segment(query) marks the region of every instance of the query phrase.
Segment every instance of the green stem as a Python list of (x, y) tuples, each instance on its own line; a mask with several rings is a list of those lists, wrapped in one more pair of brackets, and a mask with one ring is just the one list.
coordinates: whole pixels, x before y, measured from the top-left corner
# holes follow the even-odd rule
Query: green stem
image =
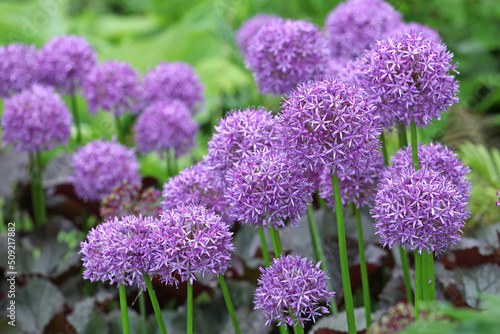
[(272, 239), (274, 252), (275, 252), (275, 257), (278, 258), (283, 252), (283, 250), (280, 236), (279, 231), (277, 228), (272, 228), (269, 230)]
[(81, 145), (82, 141), (81, 130), (77, 103), (75, 93), (71, 94), (72, 111), (76, 129), (77, 131), (77, 145)]
[(144, 291), (141, 290), (139, 297), (139, 301), (141, 320), (141, 328), (143, 333), (147, 333), (147, 323), (146, 306), (145, 295)]
[(119, 295), (121, 311), (122, 321), (123, 330), (123, 334), (130, 334), (130, 329), (129, 325), (128, 312), (127, 306), (126, 293), (125, 287), (122, 283), (119, 286)]
[(288, 330), (286, 326), (287, 325), (283, 325), (279, 326), (279, 328), (280, 334), (289, 334)]
[(380, 138), (382, 146), (382, 151), (384, 159), (384, 165), (389, 165), (389, 158), (387, 146), (386, 142), (386, 138), (383, 129), (380, 135)]
[(408, 145), (407, 132), (405, 124), (400, 124), (399, 129), (399, 134), (398, 132), (400, 148), (406, 147)]
[(40, 212), (41, 222), (43, 225), (47, 220), (46, 208), (45, 201), (45, 197), (43, 187), (42, 169), (41, 162), (40, 152), (36, 152), (36, 167), (38, 186), (38, 199), (40, 208)]
[(405, 286), (407, 301), (409, 304), (413, 304), (413, 291), (411, 281), (411, 277), (409, 269), (408, 261), (406, 252), (403, 246), (399, 246), (400, 255), (403, 274), (403, 275)]
[(419, 165), (418, 155), (417, 136), (417, 132), (416, 123), (413, 121), (411, 121), (411, 135), (412, 155), (413, 163), (414, 165), (416, 170), (419, 170), (420, 166)]
[(265, 235), (262, 226), (259, 226), (258, 231), (260, 236), (262, 253), (264, 258), (265, 266), (268, 267), (270, 263), (270, 257), (269, 252), (266, 241)]
[(187, 334), (193, 334), (193, 285), (188, 282), (187, 283)]
[(233, 323), (233, 324), (236, 334), (242, 334), (241, 330), (239, 326), (238, 320), (236, 316), (232, 301), (224, 278), (222, 274), (219, 274), (218, 277), (220, 285), (224, 298), (229, 314)]
[(354, 307), (349, 272), (345, 231), (340, 191), (338, 178), (337, 174), (332, 172), (332, 183), (334, 194), (336, 218), (337, 220), (338, 237), (340, 257), (341, 271), (344, 294), (346, 314), (349, 334), (356, 334), (356, 327), (354, 313)]
[(429, 254), (428, 269), (428, 273), (430, 281), (430, 299), (431, 301), (435, 301), (436, 300), (435, 289), (435, 281), (434, 262), (434, 255), (432, 252)]
[(118, 138), (118, 142), (122, 144), (124, 143), (124, 138), (123, 131), (120, 120), (119, 116), (115, 114), (114, 116), (115, 118), (116, 129)]
[(159, 304), (149, 275), (148, 274), (144, 274), (145, 283), (150, 297), (155, 314), (160, 330), (162, 334), (167, 334), (167, 332)]
[(166, 149), (165, 155), (166, 165), (166, 175), (167, 179), (172, 176), (172, 165), (170, 153), (170, 149)]
[(359, 254), (362, 283), (363, 297), (365, 310), (366, 328), (369, 329), (371, 325), (371, 306), (369, 286), (368, 276), (366, 263), (365, 256), (364, 242), (362, 226), (360, 211), (353, 202), (353, 206), (355, 213), (357, 225)]
[(35, 226), (41, 226), (40, 211), (38, 197), (38, 185), (36, 173), (35, 168), (36, 170), (36, 165), (34, 153), (30, 153), (29, 155), (30, 161), (30, 176), (31, 180), (30, 181), (33, 210), (33, 214), (34, 218)]
[(304, 329), (302, 325), (301, 324), (297, 324), (297, 325), (293, 327), (294, 331), (295, 334), (304, 334)]
[(422, 255), (417, 252), (419, 251), (414, 251), (415, 263), (415, 316), (417, 320), (420, 318), (420, 303), (422, 299)]
[(428, 265), (429, 259), (427, 251), (423, 251), (422, 256), (422, 289), (423, 301), (429, 301), (430, 299), (430, 287), (428, 283), (428, 275), (429, 263)]

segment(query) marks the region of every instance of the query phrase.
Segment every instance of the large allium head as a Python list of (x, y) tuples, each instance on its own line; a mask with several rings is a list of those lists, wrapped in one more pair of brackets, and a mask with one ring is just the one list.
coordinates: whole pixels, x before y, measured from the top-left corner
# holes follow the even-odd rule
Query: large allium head
[(7, 97), (19, 92), (30, 87), (39, 80), (39, 69), (37, 61), (38, 57), (35, 46), (31, 45), (17, 43), (13, 43), (0, 47), (0, 97)]
[(341, 3), (330, 12), (325, 23), (325, 31), (327, 38), (327, 43), (332, 57), (337, 58), (353, 59), (363, 54), (376, 40), (383, 39), (397, 27), (403, 24), (401, 14), (388, 3), (382, 0), (349, 0)]
[(177, 99), (181, 101), (194, 113), (197, 109), (196, 106), (204, 101), (203, 93), (204, 87), (195, 71), (189, 64), (182, 62), (171, 62), (173, 63), (162, 62), (145, 74), (143, 81), (143, 85), (145, 96), (146, 104), (150, 104), (163, 99)]
[(63, 36), (56, 36), (46, 43), (41, 49), (39, 53), (40, 69), (42, 73), (42, 81), (47, 84), (55, 86), (63, 92), (71, 94), (80, 86), (87, 73), (97, 65), (97, 57), (95, 52), (90, 44), (83, 37), (74, 35), (65, 35)]
[[(426, 145), (422, 144), (418, 144), (418, 153), (419, 163), (421, 168), (429, 168), (441, 173), (449, 179), (466, 198), (470, 197), (471, 187), (471, 183), (466, 176), (470, 173), (470, 168), (464, 164), (458, 156), (449, 148), (439, 143), (431, 143)], [(392, 178), (392, 175), (400, 173), (404, 169), (413, 166), (412, 153), (412, 147), (409, 145), (395, 153), (391, 158), (391, 165), (384, 170), (381, 176), (381, 180)]]
[(112, 191), (114, 187), (119, 185), (124, 181), (131, 183), (140, 182), (139, 164), (133, 150), (126, 147), (118, 143), (101, 140), (94, 140), (79, 148), (73, 156), (72, 162), (74, 171), (71, 180), (74, 186), (76, 194), (81, 198), (88, 200), (101, 200)]
[(269, 229), (284, 225), (285, 219), (289, 219), (292, 226), (296, 226), (300, 217), (306, 210), (312, 198), (311, 194), (314, 190), (313, 186), (307, 179), (303, 168), (291, 162), (284, 153), (263, 150), (255, 153), (240, 162), (227, 172), (226, 177), (227, 186), (225, 197), (229, 207), (229, 214), (242, 223), (249, 223)]
[(328, 61), (329, 55), (322, 35), (314, 24), (306, 21), (277, 20), (261, 28), (255, 37), (251, 39), (247, 48), (246, 65), (252, 72), (261, 92), (281, 95), (287, 93), (300, 83), (326, 74), (329, 69)]
[(158, 151), (163, 152), (167, 150), (174, 149), (177, 157), (183, 155), (192, 147), (196, 145), (196, 135), (199, 126), (192, 118), (189, 110), (184, 103), (178, 100), (170, 100), (161, 100), (147, 107), (145, 111), (140, 114), (134, 127), (139, 151), (145, 152)]
[(275, 131), (275, 119), (273, 115), (263, 107), (249, 108), (242, 110), (233, 110), (227, 114), (225, 118), (220, 120), (220, 125), (216, 126), (214, 134), (208, 143), (208, 153), (205, 159), (208, 166), (223, 173), (233, 166), (233, 164), (240, 161), (257, 150), (273, 147), (277, 142), (277, 137)]
[(320, 262), (315, 265), (310, 261), (298, 255), (289, 255), (281, 258), (275, 258), (270, 266), (267, 268), (260, 267), (261, 275), (258, 281), (258, 286), (254, 294), (254, 298), (255, 310), (263, 310), (266, 324), (270, 324), (273, 321), (278, 321), (280, 325), (285, 324), (292, 326), (299, 325), (303, 326), (306, 321), (315, 321), (316, 317), (329, 312), (327, 307), (336, 293), (329, 291), (328, 280), (326, 272), (320, 269)]
[(361, 69), (363, 86), (376, 104), (377, 112), (381, 117), (382, 124), (388, 127), (394, 124), (404, 124), (409, 125), (412, 120), (419, 126), (423, 126), (429, 123), (432, 118), (440, 118), (442, 112), (458, 101), (458, 82), (450, 72), (456, 71), (457, 65), (452, 62), (453, 55), (448, 51), (445, 45), (425, 38), (422, 34), (415, 31), (407, 33), (402, 33), (377, 42), (371, 50), (364, 54)]
[(84, 268), (83, 277), (92, 281), (108, 281), (112, 284), (132, 286), (136, 284), (143, 289), (146, 289), (143, 274), (150, 274), (155, 260), (160, 256), (161, 245), (158, 241), (155, 231), (157, 223), (153, 217), (147, 217), (127, 215), (120, 218), (116, 217), (111, 218), (89, 231), (86, 241), (81, 243), (81, 249), (79, 253), (83, 254), (82, 259)]
[(51, 149), (56, 145), (67, 143), (70, 136), (72, 119), (70, 112), (58, 94), (54, 93), (53, 88), (36, 84), (29, 88), (5, 100), (1, 123), (3, 131), (2, 138), (4, 144), (12, 144), (15, 150), (35, 152)]
[(421, 169), (417, 171), (413, 168), (406, 168), (392, 178), (380, 183), (371, 214), (376, 221), (375, 226), (375, 234), (380, 235), (382, 245), (392, 247), (396, 244), (400, 244), (413, 250), (434, 252), (437, 256), (444, 252), (448, 247), (457, 243), (460, 239), (461, 228), (465, 225), (465, 221), (469, 215), (467, 208), (467, 200), (456, 186), (447, 178), (439, 172), (426, 168)]
[(128, 63), (115, 60), (106, 61), (90, 70), (83, 82), (83, 94), (86, 99), (91, 112), (95, 112), (100, 108), (112, 112), (116, 115), (130, 112), (134, 113), (138, 112), (142, 105), (141, 103), (143, 95), (137, 71)]
[(277, 120), (277, 131), (283, 147), (291, 157), (293, 163), (304, 165), (310, 169), (333, 169), (333, 172), (363, 169), (374, 157), (380, 144), (378, 137), (381, 132), (381, 128), (378, 117), (374, 113), (374, 107), (362, 90), (355, 86), (334, 78), (329, 78), (321, 81), (309, 82), (299, 86), (287, 96), (282, 105), (282, 113)]
[[(223, 222), (220, 216), (202, 206), (182, 204), (170, 210), (163, 211), (160, 216), (158, 240), (161, 246), (161, 253), (156, 260), (156, 269), (161, 272), (168, 272), (175, 277), (180, 277), (181, 281), (189, 281), (192, 285), (196, 273), (224, 274), (230, 265), (231, 253), (234, 248), (231, 242), (232, 235), (227, 224)], [(172, 278), (176, 284), (176, 278)]]
[(277, 20), (283, 20), (278, 16), (274, 15), (262, 14), (258, 14), (244, 21), (236, 33), (236, 42), (239, 48), (241, 53), (246, 56), (249, 43), (252, 38), (254, 38), (262, 27)]

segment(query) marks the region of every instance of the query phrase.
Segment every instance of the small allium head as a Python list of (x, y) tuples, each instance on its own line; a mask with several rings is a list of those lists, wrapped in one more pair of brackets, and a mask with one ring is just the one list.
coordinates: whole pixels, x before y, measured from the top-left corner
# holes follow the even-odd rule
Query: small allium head
[(65, 93), (74, 94), (75, 90), (80, 86), (87, 73), (97, 65), (97, 57), (93, 48), (83, 37), (74, 35), (55, 36), (41, 48), (39, 55), (40, 69), (42, 73), (42, 82), (56, 87)]
[(229, 214), (242, 223), (250, 223), (268, 229), (284, 225), (285, 220), (289, 218), (291, 226), (296, 226), (300, 217), (306, 210), (312, 199), (311, 194), (314, 190), (313, 186), (306, 178), (305, 171), (302, 167), (291, 162), (284, 153), (264, 150), (255, 153), (240, 162), (227, 172), (226, 177), (227, 187), (225, 197), (229, 207)]
[(30, 87), (39, 80), (39, 65), (37, 62), (37, 56), (36, 46), (18, 43), (13, 43), (0, 47), (0, 97), (7, 97), (19, 92)]
[[(223, 222), (220, 216), (202, 206), (182, 204), (170, 210), (163, 211), (160, 216), (158, 239), (161, 246), (161, 254), (157, 257), (155, 269), (161, 272), (170, 273), (176, 285), (178, 276), (183, 282), (189, 280), (191, 285), (195, 279), (195, 274), (200, 273), (221, 274), (225, 273), (231, 262), (231, 253), (234, 249), (231, 240), (233, 233), (229, 231), (229, 226)], [(165, 279), (171, 279), (168, 275)]]
[(371, 50), (364, 54), (361, 68), (362, 84), (375, 103), (383, 125), (389, 127), (395, 124), (404, 124), (409, 125), (412, 120), (419, 126), (423, 126), (429, 123), (434, 118), (440, 119), (441, 113), (458, 101), (458, 82), (450, 71), (456, 72), (457, 64), (452, 62), (453, 55), (447, 50), (446, 46), (424, 37), (422, 33), (412, 31), (408, 33), (401, 33), (376, 43)]
[(426, 168), (421, 169), (417, 171), (413, 168), (408, 168), (379, 184), (374, 206), (371, 212), (372, 216), (375, 220), (375, 234), (381, 235), (381, 245), (392, 247), (396, 244), (400, 244), (413, 250), (433, 252), (437, 255), (443, 253), (446, 249), (459, 241), (461, 229), (469, 215), (467, 208), (467, 200), (456, 186), (447, 178), (439, 172)]
[(83, 94), (87, 101), (90, 111), (95, 113), (100, 108), (112, 112), (116, 115), (130, 112), (134, 113), (138, 112), (142, 105), (143, 92), (139, 82), (138, 72), (128, 63), (115, 60), (109, 60), (91, 69), (83, 82)]
[(178, 100), (161, 100), (147, 107), (145, 111), (138, 116), (137, 121), (134, 127), (139, 151), (144, 152), (158, 151), (163, 152), (174, 148), (176, 156), (180, 156), (186, 153), (191, 148), (196, 145), (196, 134), (199, 128), (198, 123), (193, 120), (189, 110), (184, 103)]
[(498, 206), (500, 206), (500, 188), (497, 192), (497, 196), (499, 196), (498, 200), (496, 204)]
[(79, 253), (83, 254), (82, 259), (84, 268), (83, 277), (92, 281), (100, 281), (121, 284), (130, 286), (136, 284), (146, 290), (143, 275), (151, 273), (154, 262), (160, 255), (161, 246), (157, 238), (155, 231), (157, 223), (153, 217), (145, 217), (128, 215), (120, 218), (116, 217), (107, 219), (105, 222), (90, 230), (87, 236), (87, 240), (81, 243), (81, 249)]
[(247, 48), (246, 65), (252, 72), (261, 92), (281, 95), (289, 92), (298, 84), (326, 74), (329, 69), (328, 61), (329, 57), (328, 51), (321, 33), (315, 25), (307, 21), (277, 20), (261, 28), (255, 37), (251, 39)]
[(270, 324), (273, 321), (278, 321), (279, 325), (286, 324), (293, 326), (299, 325), (303, 326), (306, 321), (315, 321), (316, 317), (329, 312), (327, 307), (336, 293), (329, 291), (328, 280), (326, 272), (320, 269), (320, 261), (315, 265), (309, 260), (298, 255), (289, 255), (281, 258), (275, 258), (270, 266), (267, 268), (260, 267), (261, 275), (258, 281), (258, 286), (254, 294), (254, 298), (255, 310), (263, 310), (266, 324)]
[(335, 171), (333, 172), (364, 169), (377, 153), (380, 144), (379, 137), (381, 130), (379, 119), (374, 113), (374, 107), (362, 90), (355, 86), (334, 78), (329, 78), (321, 81), (312, 81), (299, 86), (287, 96), (282, 105), (282, 113), (277, 120), (277, 131), (283, 147), (291, 157), (294, 164), (300, 164), (310, 169), (321, 170), (325, 168)]
[(195, 71), (189, 64), (182, 62), (171, 62), (173, 63), (162, 62), (145, 74), (143, 80), (143, 86), (145, 94), (146, 105), (165, 99), (177, 99), (183, 102), (193, 113), (197, 110), (197, 106), (204, 101), (203, 93), (204, 87)]
[(376, 40), (383, 39), (396, 28), (403, 24), (401, 14), (388, 3), (382, 0), (350, 0), (341, 3), (330, 12), (325, 23), (325, 32), (327, 37), (328, 45), (332, 57), (336, 58), (353, 59), (363, 54)]
[(139, 164), (133, 150), (115, 142), (111, 142), (104, 140), (94, 140), (79, 148), (73, 156), (72, 162), (74, 171), (71, 180), (74, 186), (76, 194), (81, 198), (87, 200), (102, 200), (107, 194), (111, 193), (114, 187), (119, 185), (124, 181), (131, 183), (135, 183), (140, 182)]
[(398, 27), (392, 34), (396, 34), (399, 33), (404, 32), (408, 33), (412, 31), (415, 31), (419, 33), (422, 33), (423, 37), (427, 39), (430, 39), (435, 42), (441, 44), (442, 42), (441, 38), (438, 32), (432, 28), (426, 25), (416, 22), (409, 22)]
[(50, 149), (57, 145), (67, 143), (71, 133), (72, 118), (68, 109), (58, 94), (55, 93), (52, 87), (35, 84), (22, 92), (5, 99), (3, 112), (1, 120), (1, 125), (3, 130), (2, 139), (5, 145), (12, 144), (14, 149), (18, 151), (22, 151), (37, 152)]
[(247, 55), (247, 50), (250, 40), (256, 36), (259, 31), (262, 27), (275, 21), (276, 20), (283, 20), (278, 16), (274, 15), (262, 14), (258, 14), (244, 21), (236, 33), (236, 42), (239, 48), (241, 53), (245, 56)]

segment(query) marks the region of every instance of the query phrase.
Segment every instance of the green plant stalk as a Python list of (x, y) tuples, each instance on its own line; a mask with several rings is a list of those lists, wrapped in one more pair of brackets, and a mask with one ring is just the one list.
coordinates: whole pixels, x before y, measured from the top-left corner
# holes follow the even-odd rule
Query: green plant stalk
[(77, 131), (77, 145), (81, 145), (82, 142), (81, 129), (78, 111), (78, 105), (77, 107), (76, 97), (74, 93), (71, 95), (72, 111), (76, 129)]
[(411, 124), (411, 135), (412, 155), (413, 163), (414, 165), (416, 170), (419, 170), (420, 168), (418, 157), (417, 135), (417, 131), (416, 124), (412, 119)]
[(403, 274), (404, 281), (406, 293), (407, 301), (409, 304), (413, 304), (413, 290), (411, 282), (411, 277), (409, 269), (409, 267), (407, 255), (405, 249), (401, 244), (399, 247), (401, 262)]
[(261, 242), (261, 246), (265, 264), (266, 267), (268, 267), (270, 263), (270, 257), (269, 252), (266, 241), (265, 235), (262, 226), (259, 226), (258, 230)]
[(345, 233), (342, 205), (338, 178), (337, 174), (332, 172), (332, 183), (334, 194), (336, 219), (337, 221), (339, 248), (342, 279), (344, 294), (346, 314), (349, 334), (356, 334), (356, 328), (354, 312), (354, 307), (351, 287), (347, 254), (346, 238)]
[(152, 304), (154, 310), (158, 325), (162, 334), (167, 334), (167, 332), (164, 321), (162, 316), (160, 307), (155, 293), (154, 290), (150, 277), (148, 274), (144, 274), (144, 278), (145, 282)]
[(384, 165), (386, 165), (386, 167), (389, 163), (389, 158), (388, 151), (384, 131), (383, 129), (380, 135), (380, 138), (382, 146), (382, 150), (384, 161)]
[(435, 289), (435, 281), (434, 262), (434, 254), (431, 252), (429, 255), (428, 267), (428, 271), (429, 279), (431, 280), (430, 285), (430, 299), (431, 301), (435, 301), (436, 300)]
[(122, 144), (124, 143), (124, 135), (120, 120), (119, 116), (115, 114), (114, 116), (115, 120), (116, 130), (117, 132), (118, 142)]
[(362, 226), (360, 211), (358, 207), (353, 203), (352, 203), (355, 213), (357, 225), (359, 254), (362, 283), (363, 298), (365, 310), (366, 328), (369, 329), (371, 325), (371, 304), (369, 286), (368, 276), (365, 255), (364, 242)]
[(414, 251), (415, 263), (415, 318), (418, 320), (420, 317), (420, 303), (422, 299), (422, 258), (421, 254), (418, 253), (418, 251)]
[(193, 334), (193, 285), (188, 282), (187, 283), (187, 334)]
[(44, 194), (42, 184), (41, 161), (39, 152), (30, 153), (30, 159), (31, 185), (33, 205), (36, 225), (39, 226), (43, 225), (46, 221), (46, 210), (45, 205)]
[(31, 181), (30, 179), (31, 194), (33, 209), (33, 213), (35, 224), (35, 226), (41, 226), (40, 210), (38, 196), (38, 189), (37, 183), (38, 185), (35, 168), (36, 170), (36, 164), (35, 160), (34, 153), (30, 153), (29, 155), (30, 161), (30, 175)]
[(141, 316), (141, 329), (143, 333), (147, 333), (147, 328), (146, 309), (145, 295), (144, 291), (141, 290), (141, 292), (139, 296), (140, 316)]
[(427, 302), (430, 301), (430, 287), (428, 283), (428, 276), (429, 278), (428, 271), (429, 267), (428, 260), (429, 260), (428, 253), (424, 250), (421, 256), (422, 256), (422, 300)]
[(128, 313), (126, 295), (125, 285), (121, 284), (119, 286), (119, 295), (121, 311), (122, 320), (123, 334), (130, 334), (130, 329), (129, 324)]
[(295, 334), (304, 334), (304, 330), (303, 326), (299, 323), (297, 325), (293, 327), (294, 331)]
[(289, 334), (288, 330), (286, 326), (287, 325), (283, 325), (279, 326), (279, 328), (280, 334)]
[(399, 127), (399, 134), (398, 132), (400, 148), (406, 147), (408, 145), (407, 132), (405, 124), (400, 124)]
[(43, 189), (43, 183), (42, 170), (40, 152), (36, 152), (36, 169), (37, 173), (38, 189), (38, 197), (40, 209), (41, 223), (44, 224), (47, 220), (46, 208), (45, 201), (45, 197)]
[(228, 289), (223, 275), (218, 273), (218, 277), (220, 285), (224, 298), (227, 308), (233, 324), (236, 334), (242, 334), (237, 317), (236, 316), (234, 308)]

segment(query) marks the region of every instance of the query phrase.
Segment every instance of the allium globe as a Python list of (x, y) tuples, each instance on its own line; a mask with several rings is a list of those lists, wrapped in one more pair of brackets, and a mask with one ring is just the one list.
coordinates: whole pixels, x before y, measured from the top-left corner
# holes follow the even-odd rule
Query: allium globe
[(275, 258), (268, 268), (260, 267), (261, 275), (258, 281), (258, 286), (254, 294), (254, 310), (263, 310), (267, 325), (276, 320), (281, 325), (287, 324), (291, 326), (304, 326), (306, 321), (315, 321), (316, 317), (329, 312), (328, 306), (336, 293), (329, 291), (327, 272), (320, 269), (320, 263), (314, 264), (309, 260), (298, 255), (289, 255), (279, 258)]
[(264, 26), (277, 20), (283, 20), (279, 16), (266, 14), (258, 14), (244, 21), (237, 31), (236, 34), (236, 42), (239, 48), (241, 53), (245, 56), (247, 55), (247, 50), (250, 40), (256, 36), (260, 29)]
[(18, 43), (12, 43), (1, 47), (0, 48), (0, 97), (7, 97), (19, 92), (30, 87), (39, 80), (39, 68), (37, 51), (35, 45), (30, 45)]
[(59, 95), (55, 93), (52, 87), (51, 87), (36, 84), (27, 89), (6, 99), (4, 103), (4, 108), (1, 120), (1, 125), (3, 130), (2, 137), (5, 146), (12, 143), (14, 150), (20, 151), (37, 152), (50, 149), (57, 145), (67, 143), (70, 137), (72, 120), (71, 114)]
[(500, 188), (497, 192), (497, 196), (499, 196), (498, 200), (496, 204), (498, 206), (500, 206)]

